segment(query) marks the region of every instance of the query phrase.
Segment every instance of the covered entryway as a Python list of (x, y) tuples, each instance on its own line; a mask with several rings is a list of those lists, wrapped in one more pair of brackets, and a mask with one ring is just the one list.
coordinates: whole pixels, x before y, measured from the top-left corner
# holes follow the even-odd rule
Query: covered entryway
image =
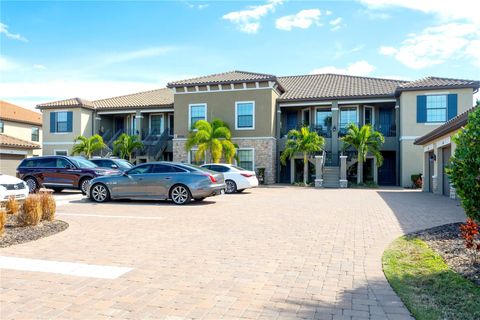
[(451, 146), (446, 146), (448, 147), (442, 148), (442, 161), (443, 189), (443, 195), (448, 196), (450, 196), (450, 181), (445, 169), (447, 168), (450, 162), (451, 152)]
[(395, 151), (382, 151), (382, 155), (384, 159), (383, 164), (378, 169), (378, 185), (387, 185), (391, 186), (396, 184), (396, 155)]

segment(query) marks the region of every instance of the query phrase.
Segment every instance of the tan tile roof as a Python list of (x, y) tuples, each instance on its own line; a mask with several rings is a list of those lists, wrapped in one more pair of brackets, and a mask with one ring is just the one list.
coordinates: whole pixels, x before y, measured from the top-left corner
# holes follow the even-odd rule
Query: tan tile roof
[(39, 104), (38, 103), (37, 108), (41, 109), (44, 108), (69, 107), (82, 107), (90, 109), (94, 109), (93, 103), (90, 101), (80, 98), (76, 97), (78, 98), (73, 98), (62, 100), (50, 102)]
[(0, 147), (18, 148), (23, 149), (41, 149), (40, 145), (24, 140), (4, 134), (0, 134)]
[(459, 87), (462, 88), (480, 88), (480, 81), (459, 79), (446, 78), (434, 77), (430, 76), (430, 77), (423, 78), (415, 81), (411, 81), (400, 85), (397, 91), (425, 89), (440, 88), (438, 89), (445, 88)]
[(173, 106), (174, 98), (173, 93), (170, 89), (166, 88), (153, 90), (110, 98), (93, 101), (93, 105), (98, 109), (140, 107)]
[(419, 145), (423, 145), (428, 143), (436, 139), (449, 133), (457, 130), (466, 125), (468, 121), (468, 115), (473, 111), (479, 107), (474, 106), (466, 111), (453, 118), (426, 134), (418, 138), (414, 142), (414, 144)]
[(311, 75), (306, 75), (279, 77), (278, 80), (286, 91), (280, 96), (279, 101), (304, 100), (317, 100), (337, 98), (377, 97), (394, 97), (395, 89), (406, 81), (344, 75), (332, 74), (315, 74)]
[(5, 120), (31, 124), (42, 126), (42, 115), (39, 113), (10, 103), (5, 101), (0, 100), (0, 119)]
[(239, 71), (235, 70), (227, 72), (215, 74), (189, 79), (171, 82), (166, 86), (170, 88), (186, 86), (215, 84), (230, 83), (250, 82), (261, 81), (277, 81), (276, 75)]

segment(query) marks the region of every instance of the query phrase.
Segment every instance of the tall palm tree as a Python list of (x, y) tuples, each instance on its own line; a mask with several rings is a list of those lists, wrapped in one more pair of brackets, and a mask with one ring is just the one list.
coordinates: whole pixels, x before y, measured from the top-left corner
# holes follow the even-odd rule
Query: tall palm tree
[(197, 146), (198, 148), (195, 154), (196, 161), (203, 160), (207, 154), (213, 163), (218, 163), (223, 156), (228, 163), (232, 163), (235, 156), (236, 148), (231, 139), (231, 133), (227, 124), (223, 121), (219, 119), (215, 119), (210, 123), (205, 120), (200, 120), (195, 123), (192, 130), (189, 135), (186, 144), (186, 150), (190, 151), (193, 147)]
[(287, 159), (292, 157), (297, 153), (302, 153), (304, 162), (303, 175), (303, 180), (304, 184), (307, 184), (308, 178), (308, 156), (323, 149), (325, 142), (324, 138), (320, 136), (314, 131), (310, 131), (309, 127), (305, 126), (299, 130), (293, 129), (288, 132), (287, 136), (287, 140), (285, 150), (283, 151), (280, 159), (282, 164), (285, 165)]
[(72, 149), (72, 154), (83, 154), (89, 159), (91, 158), (94, 152), (102, 149), (106, 147), (106, 145), (103, 140), (102, 136), (96, 134), (88, 138), (81, 135), (77, 136), (74, 140), (75, 144)]
[(357, 172), (357, 184), (363, 183), (363, 165), (366, 160), (367, 154), (370, 153), (377, 159), (377, 167), (381, 166), (383, 162), (383, 157), (380, 150), (384, 142), (384, 136), (379, 132), (372, 129), (371, 125), (365, 125), (360, 128), (353, 123), (348, 126), (347, 134), (340, 139), (346, 144), (346, 147), (353, 147), (357, 152), (358, 157)]
[(136, 135), (129, 135), (123, 132), (114, 143), (114, 148), (113, 152), (120, 155), (121, 158), (131, 161), (133, 152), (143, 147), (143, 143), (137, 139), (140, 138)]

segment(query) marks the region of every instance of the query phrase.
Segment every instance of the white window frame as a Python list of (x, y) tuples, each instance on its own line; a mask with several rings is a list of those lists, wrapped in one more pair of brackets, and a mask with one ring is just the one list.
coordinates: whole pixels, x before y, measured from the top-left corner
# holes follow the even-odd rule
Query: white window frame
[(191, 103), (193, 104), (189, 104), (188, 117), (188, 130), (191, 130), (192, 126), (191, 119), (191, 110), (192, 106), (204, 106), (205, 110), (205, 113), (204, 120), (208, 121), (208, 111), (207, 113), (208, 108), (207, 103)]
[[(72, 110), (68, 110), (67, 109), (63, 110), (59, 110), (52, 111), (50, 112), (58, 113), (55, 117), (55, 132), (50, 132), (50, 134), (61, 135), (65, 135), (72, 134), (74, 131), (74, 113)], [(72, 131), (66, 131), (58, 132), (57, 129), (57, 116), (59, 112), (60, 113), (65, 112), (70, 112), (68, 111), (72, 111)], [(68, 113), (67, 115), (67, 127), (68, 125)]]
[[(331, 107), (325, 108), (327, 107), (315, 107), (314, 112), (314, 125), (317, 126), (318, 126), (317, 119), (317, 111), (330, 111), (332, 115), (332, 121), (333, 119), (333, 111)], [(333, 120), (331, 126), (333, 127)], [(323, 124), (322, 125), (323, 127)]]
[(63, 156), (63, 155), (62, 153), (61, 155), (56, 153), (60, 152), (64, 152), (66, 153), (65, 156), (68, 156), (68, 150), (64, 149), (54, 149), (54, 155), (56, 156), (58, 155)]
[[(236, 101), (235, 104), (235, 130), (255, 130), (255, 101)], [(245, 127), (239, 128), (238, 125), (238, 104), (248, 104), (246, 103), (251, 103), (253, 108), (252, 121), (252, 127)]]
[[(426, 95), (425, 101), (426, 117), (426, 124), (436, 125), (438, 124), (442, 124), (448, 121), (448, 94), (438, 93), (434, 94)], [(429, 109), (428, 106), (428, 99), (429, 97), (433, 97), (435, 96), (440, 96), (445, 97), (445, 104), (446, 102), (445, 109), (445, 120), (441, 121), (429, 121), (428, 118), (428, 111), (431, 110), (437, 110), (441, 108), (433, 108)]]
[[(192, 152), (195, 152), (195, 154), (198, 150), (198, 148), (193, 148), (189, 150), (188, 155), (188, 163), (191, 164), (192, 164)], [(203, 164), (204, 164), (208, 163), (205, 161), (207, 161), (206, 156), (206, 150), (204, 156)]]
[(162, 120), (161, 121), (161, 125), (160, 132), (157, 136), (161, 135), (165, 129), (165, 117), (163, 113), (152, 113), (150, 114), (149, 115), (149, 133), (152, 132), (151, 122), (152, 118), (152, 116), (161, 116)]
[(366, 109), (371, 109), (372, 114), (371, 123), (370, 125), (373, 126), (375, 126), (375, 108), (372, 106), (364, 106), (363, 113), (363, 122), (364, 126), (366, 124), (365, 121), (366, 118), (365, 117)]
[(359, 122), (359, 106), (357, 105), (344, 105), (339, 108), (338, 117), (338, 131), (341, 127), (341, 113), (342, 109), (348, 109), (355, 108), (356, 110), (356, 125), (360, 125)]
[[(238, 151), (251, 150), (252, 152), (252, 171), (255, 171), (255, 149), (253, 148), (237, 148), (236, 153), (237, 156)], [(240, 166), (239, 161), (235, 160), (237, 166)]]

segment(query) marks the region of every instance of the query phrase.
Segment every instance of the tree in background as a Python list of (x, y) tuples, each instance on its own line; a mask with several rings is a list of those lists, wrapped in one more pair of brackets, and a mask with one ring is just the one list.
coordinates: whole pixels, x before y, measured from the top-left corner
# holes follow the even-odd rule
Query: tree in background
[(131, 162), (132, 158), (132, 154), (137, 150), (143, 148), (143, 143), (139, 139), (138, 135), (129, 135), (123, 132), (113, 144), (114, 146), (113, 152), (121, 157), (121, 158), (126, 159)]
[(232, 163), (235, 156), (236, 147), (231, 140), (231, 132), (227, 124), (223, 121), (219, 119), (215, 119), (210, 123), (205, 120), (200, 120), (195, 123), (192, 130), (189, 134), (186, 144), (186, 150), (189, 151), (195, 146), (198, 148), (195, 154), (195, 160), (197, 161), (204, 160), (206, 156), (211, 162), (216, 163), (220, 162), (221, 158), (223, 157), (227, 163)]
[(346, 147), (353, 147), (357, 152), (358, 161), (357, 166), (357, 183), (359, 184), (363, 183), (363, 165), (366, 160), (367, 154), (370, 153), (376, 158), (378, 168), (383, 164), (383, 157), (381, 154), (380, 150), (384, 142), (384, 136), (380, 132), (376, 131), (369, 125), (365, 125), (360, 128), (353, 123), (348, 126), (348, 130), (345, 136), (340, 139), (346, 144)]
[(90, 159), (95, 152), (100, 150), (106, 147), (106, 145), (103, 140), (103, 139), (100, 135), (96, 134), (88, 138), (81, 135), (77, 136), (74, 140), (75, 144), (72, 149), (72, 155), (79, 154), (84, 154), (87, 159)]
[(303, 155), (304, 164), (303, 177), (303, 183), (307, 185), (308, 179), (308, 156), (322, 150), (324, 146), (325, 142), (324, 138), (320, 136), (315, 132), (310, 131), (309, 127), (305, 126), (299, 130), (293, 129), (288, 132), (287, 136), (287, 140), (285, 150), (283, 151), (280, 159), (282, 164), (285, 165), (286, 164), (286, 160), (294, 156), (295, 154), (300, 153)]

